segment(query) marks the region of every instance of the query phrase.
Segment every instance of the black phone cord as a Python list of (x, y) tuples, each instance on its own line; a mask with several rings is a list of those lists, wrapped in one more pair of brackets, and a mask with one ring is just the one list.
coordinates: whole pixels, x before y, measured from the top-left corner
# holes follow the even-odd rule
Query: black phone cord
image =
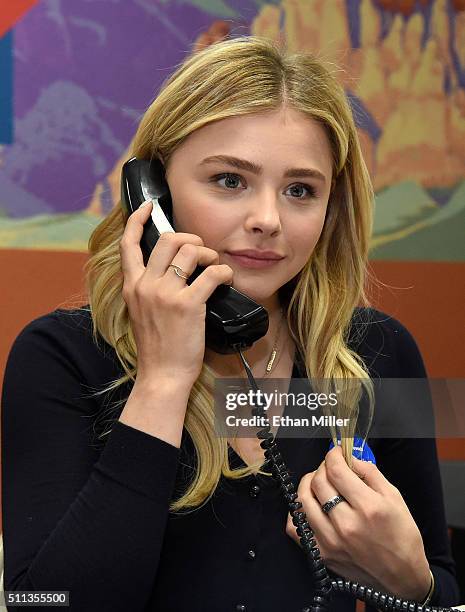
[[(288, 507), (314, 580), (315, 590), (312, 603), (301, 612), (326, 612), (329, 608), (332, 591), (349, 593), (359, 600), (384, 611), (427, 612), (459, 612), (453, 608), (433, 607), (397, 597), (349, 580), (345, 580), (333, 574), (334, 578), (330, 576), (326, 568), (312, 530), (297, 494), (295, 485), (289, 473), (270, 428), (269, 422), (266, 414), (262, 407), (258, 406), (252, 409), (252, 415), (264, 418), (268, 424), (255, 435), (261, 440), (260, 445), (263, 449), (266, 460), (265, 465), (269, 465), (273, 477), (278, 483)], [(245, 369), (250, 385), (254, 391), (259, 391), (249, 365), (243, 355), (241, 349), (236, 348)]]

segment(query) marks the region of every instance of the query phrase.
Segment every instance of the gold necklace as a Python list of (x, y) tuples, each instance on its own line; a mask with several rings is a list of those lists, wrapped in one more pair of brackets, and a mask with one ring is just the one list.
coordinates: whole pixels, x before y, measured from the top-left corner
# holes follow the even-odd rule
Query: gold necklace
[[(281, 317), (279, 326), (278, 326), (273, 343), (271, 352), (269, 356), (263, 377), (267, 377), (272, 370), (276, 362), (276, 365), (280, 360), (281, 355), (277, 360), (278, 353), (278, 342), (280, 337), (280, 333), (283, 327), (284, 317), (283, 309), (280, 308)], [(246, 375), (242, 374), (237, 376), (243, 377)], [(217, 376), (221, 378), (221, 376), (216, 373)]]
[(275, 360), (278, 353), (278, 342), (283, 325), (284, 316), (282, 308), (280, 308), (281, 317), (279, 326), (278, 326), (276, 334), (274, 340), (272, 348), (265, 370), (263, 377), (266, 377), (272, 371)]

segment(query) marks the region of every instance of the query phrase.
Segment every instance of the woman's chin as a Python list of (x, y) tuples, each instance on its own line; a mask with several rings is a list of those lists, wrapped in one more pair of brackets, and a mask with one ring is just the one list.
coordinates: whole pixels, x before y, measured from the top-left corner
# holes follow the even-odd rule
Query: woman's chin
[(233, 288), (240, 292), (244, 294), (259, 304), (266, 306), (266, 304), (270, 304), (272, 302), (275, 295), (277, 296), (277, 292), (275, 291), (270, 292), (270, 290), (263, 289), (261, 290), (255, 286), (256, 287), (251, 287), (249, 284), (237, 282), (237, 283), (233, 281)]

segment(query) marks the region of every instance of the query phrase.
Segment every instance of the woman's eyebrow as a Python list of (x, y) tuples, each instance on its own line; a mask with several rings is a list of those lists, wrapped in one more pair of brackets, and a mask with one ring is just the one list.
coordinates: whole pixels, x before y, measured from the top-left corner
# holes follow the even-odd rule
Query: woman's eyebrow
[[(232, 156), (226, 155), (216, 155), (207, 157), (201, 161), (199, 165), (211, 163), (225, 163), (239, 169), (245, 170), (257, 175), (260, 175), (263, 169), (261, 166), (249, 161)], [(307, 177), (319, 180), (325, 183), (326, 179), (325, 175), (319, 170), (310, 168), (287, 168), (283, 176), (295, 178), (300, 177)]]

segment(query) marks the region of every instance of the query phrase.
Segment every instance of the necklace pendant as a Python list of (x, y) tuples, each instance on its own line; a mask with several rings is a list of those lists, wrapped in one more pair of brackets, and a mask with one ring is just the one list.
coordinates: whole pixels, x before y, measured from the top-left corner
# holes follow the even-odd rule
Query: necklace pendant
[(266, 372), (269, 373), (271, 370), (273, 366), (273, 364), (277, 354), (277, 350), (275, 349), (272, 350), (271, 356), (266, 368)]

